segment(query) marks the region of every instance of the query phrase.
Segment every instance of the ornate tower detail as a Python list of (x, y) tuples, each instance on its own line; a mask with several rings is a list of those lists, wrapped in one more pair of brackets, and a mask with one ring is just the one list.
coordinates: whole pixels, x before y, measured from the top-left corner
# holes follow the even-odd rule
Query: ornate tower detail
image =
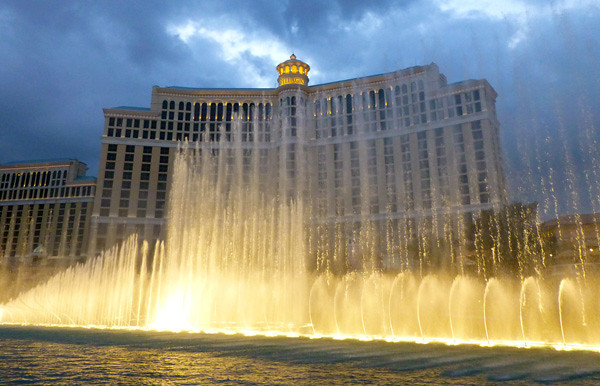
[(278, 86), (280, 87), (286, 85), (294, 85), (307, 86), (309, 79), (307, 75), (310, 69), (309, 65), (297, 59), (293, 53), (289, 59), (279, 64), (276, 68), (279, 74), (278, 81)]

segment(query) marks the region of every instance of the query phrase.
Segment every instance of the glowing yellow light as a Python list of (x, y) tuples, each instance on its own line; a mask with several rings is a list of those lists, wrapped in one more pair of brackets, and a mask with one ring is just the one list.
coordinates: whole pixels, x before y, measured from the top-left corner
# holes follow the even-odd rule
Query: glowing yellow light
[(293, 73), (297, 73), (297, 69), (298, 70), (296, 65), (293, 65), (291, 68), (291, 72)]
[(287, 75), (290, 71), (290, 67), (289, 66), (285, 66), (285, 69), (284, 71)]
[(279, 85), (293, 84), (297, 84), (304, 85), (305, 83), (303, 79), (301, 78), (293, 77), (295, 78), (283, 78), (279, 79)]
[(304, 69), (301, 65), (299, 68), (299, 72), (300, 74), (304, 74)]

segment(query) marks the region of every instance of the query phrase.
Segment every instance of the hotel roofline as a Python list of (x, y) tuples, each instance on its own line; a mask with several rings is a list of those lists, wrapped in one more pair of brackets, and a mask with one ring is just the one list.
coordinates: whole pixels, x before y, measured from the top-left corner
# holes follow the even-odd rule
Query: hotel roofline
[(59, 158), (57, 159), (50, 159), (28, 160), (16, 161), (0, 164), (0, 170), (7, 169), (37, 168), (52, 166), (50, 167), (68, 166), (74, 163), (78, 163), (87, 166), (87, 164), (76, 159), (68, 158)]
[(187, 97), (194, 96), (206, 98), (234, 98), (239, 99), (240, 97), (273, 99), (282, 91), (292, 89), (302, 89), (308, 94), (312, 94), (343, 89), (350, 91), (367, 85), (386, 84), (391, 80), (421, 75), (428, 71), (433, 71), (439, 75), (440, 88), (451, 93), (459, 89), (467, 89), (471, 87), (481, 87), (482, 82), (495, 100), (497, 93), (486, 79), (470, 79), (448, 84), (445, 75), (440, 73), (437, 64), (433, 63), (428, 65), (415, 66), (387, 73), (354, 78), (308, 86), (289, 84), (273, 88), (202, 88), (175, 86), (169, 86), (163, 87), (154, 85), (152, 89), (153, 102), (150, 107), (126, 106), (121, 106), (103, 109), (105, 115), (118, 116), (132, 116), (154, 118), (160, 114), (160, 108), (153, 108), (155, 103), (158, 103), (158, 97), (171, 96), (182, 96)]

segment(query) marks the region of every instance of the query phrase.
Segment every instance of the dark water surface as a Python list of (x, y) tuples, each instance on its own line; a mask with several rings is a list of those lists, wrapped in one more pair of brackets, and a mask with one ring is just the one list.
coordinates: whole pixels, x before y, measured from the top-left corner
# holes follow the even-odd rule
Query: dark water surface
[(449, 346), (438, 344), (393, 343), (389, 342), (275, 337), (250, 337), (235, 335), (59, 328), (0, 326), (0, 383), (5, 384), (294, 384), (415, 384), (495, 384), (501, 381), (510, 381), (515, 384), (548, 383), (600, 384), (600, 354), (587, 352), (560, 352), (550, 349), (485, 348), (476, 346)]

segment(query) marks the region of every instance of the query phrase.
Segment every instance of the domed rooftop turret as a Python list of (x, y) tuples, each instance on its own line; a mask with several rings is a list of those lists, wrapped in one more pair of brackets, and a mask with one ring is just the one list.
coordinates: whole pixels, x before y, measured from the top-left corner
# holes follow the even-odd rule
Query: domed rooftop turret
[(300, 60), (293, 54), (291, 54), (290, 59), (279, 64), (276, 68), (279, 74), (278, 81), (278, 86), (280, 87), (286, 85), (296, 85), (307, 86), (309, 79), (307, 75), (310, 69), (310, 66)]

